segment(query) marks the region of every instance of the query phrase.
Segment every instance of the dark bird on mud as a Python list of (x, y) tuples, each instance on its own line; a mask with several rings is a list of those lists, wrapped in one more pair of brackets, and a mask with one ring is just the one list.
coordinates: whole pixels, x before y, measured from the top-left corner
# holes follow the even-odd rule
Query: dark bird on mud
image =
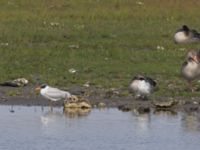
[(2, 83), (0, 83), (1, 86), (5, 86), (18, 87), (22, 87), (27, 85), (29, 81), (27, 79), (23, 78), (18, 78), (18, 79), (7, 81), (6, 81)]
[(190, 29), (188, 26), (184, 25), (183, 24), (182, 28), (178, 29), (174, 35), (174, 42), (178, 44), (189, 43), (195, 42), (199, 42), (200, 40), (200, 33), (199, 33), (195, 30), (194, 29)]
[(192, 85), (192, 81), (196, 79), (199, 79), (200, 77), (200, 51), (189, 51), (187, 55), (186, 60), (182, 65), (181, 69), (181, 73), (185, 80), (187, 80), (189, 89), (190, 90), (193, 92), (194, 90)]
[(155, 89), (157, 84), (156, 81), (155, 81), (149, 77), (144, 77), (146, 76), (137, 75), (139, 76), (135, 76), (131, 81), (129, 87), (130, 92), (131, 92), (135, 93), (136, 97), (137, 98), (145, 100), (147, 99), (147, 95), (148, 97)]
[(68, 99), (72, 96), (69, 92), (61, 90), (57, 88), (51, 87), (45, 84), (41, 84), (43, 85), (37, 87), (35, 90), (40, 92), (41, 95), (47, 99), (51, 100), (49, 101), (53, 101), (55, 102), (61, 100), (66, 100)]

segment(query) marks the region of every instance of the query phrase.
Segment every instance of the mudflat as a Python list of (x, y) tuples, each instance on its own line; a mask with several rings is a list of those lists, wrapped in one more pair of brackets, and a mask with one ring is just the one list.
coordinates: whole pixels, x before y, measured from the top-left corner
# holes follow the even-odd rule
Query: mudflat
[[(124, 96), (123, 94), (126, 89), (105, 89), (93, 87), (72, 86), (68, 88), (61, 88), (67, 90), (73, 94), (88, 100), (91, 103), (92, 107), (101, 107), (101, 104), (104, 104), (106, 108), (117, 107), (123, 111), (137, 110), (142, 113), (144, 112), (148, 112), (152, 109), (163, 110), (177, 111), (198, 112), (200, 109), (200, 98), (198, 97), (157, 97), (153, 96), (148, 99), (150, 100), (143, 100), (135, 99), (134, 95), (130, 94)], [(29, 86), (17, 88), (15, 87), (6, 87), (0, 86), (0, 104), (5, 105), (14, 105), (37, 106), (48, 106), (51, 102), (47, 99), (46, 99), (34, 91), (35, 86)], [(53, 106), (63, 106), (63, 101), (53, 102)]]

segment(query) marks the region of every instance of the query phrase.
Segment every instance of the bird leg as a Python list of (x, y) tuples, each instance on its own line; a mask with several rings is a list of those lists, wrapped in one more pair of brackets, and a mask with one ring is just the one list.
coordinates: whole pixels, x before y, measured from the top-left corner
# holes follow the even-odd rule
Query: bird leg
[(144, 95), (137, 94), (135, 97), (136, 100), (148, 100), (148, 97)]
[(142, 96), (141, 99), (145, 101), (149, 99), (148, 98), (145, 94), (145, 96)]
[(50, 104), (50, 111), (53, 112), (52, 102), (51, 100), (49, 106)]
[(135, 97), (136, 100), (138, 100), (142, 97), (141, 96), (140, 94), (136, 94)]
[(191, 81), (188, 81), (188, 83), (189, 91), (194, 92), (194, 89)]

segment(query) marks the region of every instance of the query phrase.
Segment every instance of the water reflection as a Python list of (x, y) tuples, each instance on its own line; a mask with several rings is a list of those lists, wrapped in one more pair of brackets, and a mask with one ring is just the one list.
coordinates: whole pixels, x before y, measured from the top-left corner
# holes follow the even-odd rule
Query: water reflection
[(62, 112), (54, 111), (50, 111), (52, 110), (49, 111), (45, 113), (41, 116), (41, 120), (42, 124), (47, 125), (50, 123), (56, 122), (57, 121), (61, 118), (63, 117), (63, 113)]
[(174, 116), (178, 115), (178, 112), (174, 110), (157, 110), (157, 109), (153, 111), (154, 116), (155, 115), (159, 115), (157, 116), (161, 115), (161, 116), (165, 115), (170, 116)]
[(141, 113), (136, 109), (135, 108), (132, 112), (132, 113), (136, 118), (135, 117), (136, 122), (136, 126), (138, 130), (138, 131), (143, 132), (147, 131), (149, 128), (150, 123), (151, 121), (151, 117), (150, 113)]
[(58, 121), (64, 117), (70, 118), (74, 118), (85, 117), (89, 115), (91, 111), (91, 109), (87, 109), (75, 108), (66, 108), (68, 109), (63, 109), (63, 111), (59, 110), (56, 110), (58, 109), (52, 111), (52, 109), (51, 109), (43, 114), (41, 117), (41, 120), (42, 124), (46, 125), (50, 123), (52, 123)]
[(190, 132), (195, 132), (200, 131), (200, 113), (194, 112), (190, 113), (183, 113), (182, 118), (182, 126), (185, 131)]
[[(20, 149), (25, 150), (29, 148), (37, 150), (44, 149), (53, 150), (57, 149), (62, 150), (68, 149), (72, 150), (83, 149), (83, 150), (90, 149), (100, 150), (105, 149), (114, 150), (129, 149), (133, 147), (140, 150), (151, 149), (155, 150), (159, 149), (170, 150), (168, 149), (185, 150), (191, 149), (194, 150), (198, 150), (200, 145), (199, 142), (200, 134), (200, 113), (195, 113), (189, 114), (181, 112), (159, 111), (153, 111), (149, 113), (140, 113), (136, 110), (128, 112), (122, 112), (115, 109), (108, 109), (100, 110), (94, 109), (90, 110), (70, 109), (64, 110), (64, 112), (62, 107), (59, 108), (55, 107), (52, 112), (49, 107), (44, 107), (0, 106), (0, 118), (1, 122), (0, 127), (2, 131), (0, 135), (0, 149), (8, 150), (13, 149)], [(13, 109), (16, 113), (9, 113)]]
[(16, 112), (15, 111), (13, 107), (13, 106), (12, 104), (9, 111), (12, 113)]
[(73, 118), (80, 117), (84, 117), (89, 115), (91, 111), (91, 109), (87, 109), (75, 108), (67, 108), (63, 110), (63, 112), (66, 117)]

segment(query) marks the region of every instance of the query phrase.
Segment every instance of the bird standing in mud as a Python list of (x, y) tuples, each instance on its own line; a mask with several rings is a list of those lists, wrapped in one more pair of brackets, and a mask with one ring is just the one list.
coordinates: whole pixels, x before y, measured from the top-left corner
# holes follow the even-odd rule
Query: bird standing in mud
[(194, 90), (192, 85), (192, 81), (196, 79), (199, 79), (200, 77), (200, 51), (190, 51), (187, 55), (186, 60), (182, 65), (181, 69), (181, 73), (183, 77), (187, 80), (189, 88), (193, 93)]
[(53, 101), (55, 102), (61, 100), (65, 100), (71, 98), (71, 96), (72, 96), (69, 92), (65, 91), (52, 87), (49, 86), (45, 84), (42, 84), (42, 85), (38, 87), (34, 90), (39, 91), (40, 91), (40, 94), (47, 99), (48, 99), (52, 102)]
[(149, 77), (144, 77), (146, 76), (137, 75), (139, 76), (135, 76), (132, 80), (129, 86), (129, 88), (130, 92), (134, 92), (136, 94), (136, 98), (143, 99), (143, 100), (147, 100), (147, 96), (151, 94), (154, 90), (157, 84), (154, 80)]
[(178, 29), (174, 35), (174, 42), (178, 44), (189, 43), (195, 42), (199, 42), (200, 40), (200, 32), (199, 34), (196, 30), (192, 29), (189, 29), (189, 27), (185, 25), (183, 25), (182, 28)]

